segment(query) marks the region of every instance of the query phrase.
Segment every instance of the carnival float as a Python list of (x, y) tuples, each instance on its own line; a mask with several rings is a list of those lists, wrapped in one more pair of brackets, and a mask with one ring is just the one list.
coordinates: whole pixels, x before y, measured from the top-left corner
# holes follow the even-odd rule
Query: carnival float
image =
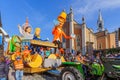
[[(16, 57), (22, 59), (24, 63), (24, 72), (27, 73), (35, 73), (48, 72), (46, 71), (61, 69), (60, 74), (60, 80), (84, 80), (94, 75), (95, 76), (102, 76), (104, 71), (104, 67), (103, 64), (100, 64), (96, 62), (90, 63), (83, 64), (87, 66), (88, 66), (89, 70), (88, 73), (91, 75), (86, 75), (84, 72), (83, 66), (82, 68), (83, 63), (77, 62), (70, 62), (66, 61), (66, 60), (63, 53), (64, 53), (64, 51), (62, 47), (62, 37), (66, 38), (67, 39), (75, 39), (75, 35), (73, 34), (69, 35), (71, 36), (66, 35), (62, 29), (63, 24), (67, 21), (66, 20), (67, 15), (65, 11), (62, 11), (55, 22), (56, 22), (54, 27), (53, 28), (52, 32), (53, 36), (53, 40), (51, 43), (48, 38), (43, 40), (40, 36), (40, 32), (43, 31), (38, 27), (36, 28), (34, 34), (31, 34), (32, 27), (31, 26), (28, 22), (28, 18), (26, 21), (26, 23), (21, 26), (19, 24), (18, 27), (19, 31), (21, 35), (13, 35), (11, 39), (9, 40), (7, 49), (6, 51), (7, 55), (9, 55), (12, 61), (16, 60)], [(18, 51), (22, 54), (20, 54), (16, 55), (15, 52)], [(90, 79), (92, 80), (92, 78)]]

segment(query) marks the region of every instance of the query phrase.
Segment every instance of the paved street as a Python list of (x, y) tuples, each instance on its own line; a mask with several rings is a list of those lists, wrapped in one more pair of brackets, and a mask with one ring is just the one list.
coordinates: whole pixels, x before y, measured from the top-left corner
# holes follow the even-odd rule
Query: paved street
[[(52, 76), (48, 74), (43, 73), (45, 74), (42, 73), (40, 74), (24, 74), (23, 79), (24, 80), (57, 80), (57, 78)], [(8, 80), (15, 80), (14, 75), (15, 70), (14, 72), (14, 70), (10, 69), (8, 78), (10, 79)]]

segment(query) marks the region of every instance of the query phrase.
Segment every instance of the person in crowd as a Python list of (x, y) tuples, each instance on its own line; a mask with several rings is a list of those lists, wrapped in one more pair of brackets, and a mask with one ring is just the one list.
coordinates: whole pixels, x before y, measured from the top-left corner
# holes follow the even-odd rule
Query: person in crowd
[(102, 62), (100, 57), (100, 53), (98, 52), (97, 54), (96, 52), (95, 59), (94, 61), (99, 63), (102, 64)]
[(6, 64), (4, 56), (0, 56), (0, 80), (7, 80), (9, 70), (9, 66)]
[(14, 63), (15, 75), (15, 79), (18, 80), (22, 80), (23, 74), (23, 70), (24, 66), (23, 61), (23, 57), (21, 53), (19, 48), (17, 48), (15, 53), (14, 54), (14, 59), (15, 57)]
[(78, 51), (76, 55), (76, 59), (75, 57), (76, 60), (75, 61), (83, 63), (83, 60), (82, 53)]
[(50, 48), (48, 46), (45, 51), (45, 56), (47, 59), (50, 54)]
[(40, 54), (42, 57), (44, 61), (45, 56), (44, 49), (43, 47), (40, 47)]
[(87, 75), (87, 69), (88, 69), (86, 65), (88, 64), (86, 64), (87, 60), (87, 59), (85, 55), (83, 56), (82, 57), (82, 53), (78, 51), (76, 55), (76, 61), (82, 63), (82, 67), (84, 71), (84, 74)]

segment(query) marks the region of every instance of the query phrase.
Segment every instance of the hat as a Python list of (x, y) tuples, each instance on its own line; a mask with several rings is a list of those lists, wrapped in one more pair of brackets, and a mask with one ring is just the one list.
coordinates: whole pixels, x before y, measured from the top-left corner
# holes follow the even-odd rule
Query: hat
[(58, 18), (58, 22), (60, 20), (64, 20), (65, 23), (67, 15), (65, 11), (62, 11), (58, 17), (57, 20)]
[(35, 28), (35, 31), (40, 31), (42, 29), (38, 28)]

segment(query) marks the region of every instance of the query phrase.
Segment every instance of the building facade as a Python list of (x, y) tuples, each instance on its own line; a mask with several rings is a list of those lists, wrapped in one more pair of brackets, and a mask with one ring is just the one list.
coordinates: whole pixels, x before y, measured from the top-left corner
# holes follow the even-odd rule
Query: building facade
[(74, 16), (72, 9), (71, 7), (70, 12), (71, 13), (68, 13), (67, 17), (67, 21), (65, 23), (63, 27), (63, 29), (67, 35), (75, 34), (76, 36), (76, 38), (71, 40), (65, 40), (63, 37), (63, 48), (65, 48), (70, 51), (72, 50), (81, 51), (83, 55), (87, 53), (92, 54), (93, 52), (93, 50), (99, 50), (103, 49), (114, 48), (116, 47), (115, 38), (115, 32), (111, 33), (110, 33), (106, 30), (104, 30), (104, 23), (101, 12), (99, 10), (99, 14), (97, 22), (97, 29), (98, 31), (96, 33), (86, 25), (85, 19), (86, 18), (82, 17), (82, 22), (81, 24), (75, 21)]
[(115, 31), (116, 35), (116, 47), (120, 47), (120, 28), (119, 28)]
[(4, 51), (4, 43), (6, 38), (9, 38), (9, 36), (5, 31), (2, 26), (1, 16), (1, 12), (0, 14), (0, 55), (3, 55)]

